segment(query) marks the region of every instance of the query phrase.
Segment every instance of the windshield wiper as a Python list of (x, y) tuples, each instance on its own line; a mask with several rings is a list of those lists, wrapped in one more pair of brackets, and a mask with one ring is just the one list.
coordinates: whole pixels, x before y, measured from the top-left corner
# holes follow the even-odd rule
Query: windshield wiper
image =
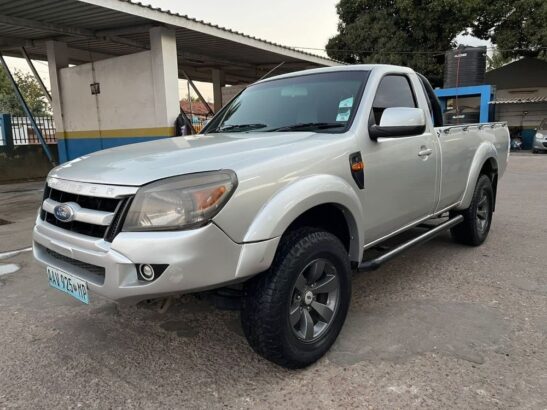
[(263, 128), (267, 127), (267, 125), (266, 124), (256, 123), (251, 123), (249, 124), (241, 124), (227, 125), (223, 127), (215, 129), (214, 132), (241, 132), (246, 131)]
[(346, 123), (339, 123), (317, 122), (311, 122), (307, 123), (301, 123), (285, 126), (280, 127), (268, 130), (268, 132), (287, 131), (293, 131), (313, 129), (324, 129), (345, 127)]

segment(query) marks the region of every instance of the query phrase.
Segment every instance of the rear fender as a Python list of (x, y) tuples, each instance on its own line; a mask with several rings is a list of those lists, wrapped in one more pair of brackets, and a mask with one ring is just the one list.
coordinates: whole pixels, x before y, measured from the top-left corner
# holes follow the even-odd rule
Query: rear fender
[(255, 242), (281, 236), (290, 225), (294, 221), (305, 212), (316, 206), (324, 204), (333, 204), (339, 206), (345, 216), (351, 237), (350, 248), (350, 257), (352, 261), (360, 261), (364, 239), (362, 225), (363, 215), (362, 208), (359, 198), (353, 188), (342, 178), (331, 175), (313, 175), (298, 180), (286, 186), (270, 198), (258, 214), (249, 228), (244, 238), (244, 242)]

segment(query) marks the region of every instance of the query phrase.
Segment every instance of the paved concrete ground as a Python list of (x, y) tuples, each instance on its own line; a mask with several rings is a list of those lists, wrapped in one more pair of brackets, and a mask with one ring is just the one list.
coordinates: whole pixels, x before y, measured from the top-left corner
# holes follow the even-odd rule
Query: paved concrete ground
[[(120, 307), (92, 295), (92, 304), (88, 307), (48, 287), (44, 271), (33, 262), (28, 252), (0, 260), (0, 264), (17, 264), (20, 270), (0, 277), (0, 408), (134, 408), (391, 408), (425, 407), (436, 408), (547, 408), (547, 156), (514, 156), (499, 189), (498, 206), (489, 240), (481, 248), (469, 248), (452, 243), (447, 233), (372, 273), (355, 275), (352, 305), (346, 325), (333, 349), (323, 360), (303, 371), (286, 371), (258, 357), (250, 349), (242, 335), (237, 312), (218, 311), (188, 295), (165, 314), (158, 313), (153, 306)], [(0, 186), (0, 218), (14, 223), (0, 226), (0, 252), (29, 246), (30, 230), (41, 195), (36, 184)]]

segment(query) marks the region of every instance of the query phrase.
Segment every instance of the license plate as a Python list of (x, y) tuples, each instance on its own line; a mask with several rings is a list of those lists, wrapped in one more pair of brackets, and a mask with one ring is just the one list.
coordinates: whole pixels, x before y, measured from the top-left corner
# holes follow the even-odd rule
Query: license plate
[(70, 274), (55, 268), (47, 266), (47, 272), (49, 285), (70, 295), (82, 302), (89, 305), (89, 299), (88, 286), (86, 282)]

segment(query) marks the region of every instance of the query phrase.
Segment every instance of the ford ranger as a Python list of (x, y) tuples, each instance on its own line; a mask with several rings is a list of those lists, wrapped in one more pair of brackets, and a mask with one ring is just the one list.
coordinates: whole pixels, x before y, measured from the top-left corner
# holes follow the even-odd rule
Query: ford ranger
[[(406, 249), (449, 228), (456, 242), (472, 246), (482, 245), (490, 231), (498, 181), (505, 171), (509, 150), (509, 131), (504, 123), (488, 123), (443, 127), (441, 107), (427, 79), (408, 68), (384, 65), (357, 65), (302, 71), (266, 79), (249, 86), (218, 112), (200, 134), (118, 147), (90, 154), (60, 165), (50, 172), (33, 234), (33, 255), (45, 267), (50, 285), (88, 303), (91, 293), (116, 301), (130, 302), (221, 288), (241, 291), (241, 325), (252, 348), (265, 358), (288, 368), (304, 367), (319, 359), (335, 341), (344, 323), (350, 302), (352, 271), (372, 270)], [(425, 222), (430, 228), (391, 248), (379, 244)], [(373, 248), (384, 250), (371, 259), (363, 259), (364, 251)]]

